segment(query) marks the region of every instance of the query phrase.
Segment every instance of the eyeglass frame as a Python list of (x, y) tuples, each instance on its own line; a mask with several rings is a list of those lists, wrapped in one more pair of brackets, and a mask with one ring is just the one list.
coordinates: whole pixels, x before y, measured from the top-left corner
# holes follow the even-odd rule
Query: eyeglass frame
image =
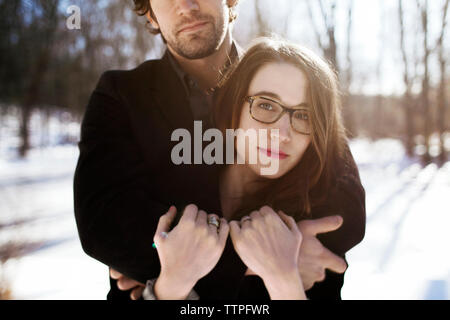
[[(307, 111), (309, 114), (309, 110), (305, 109), (306, 108), (300, 109), (295, 109), (284, 106), (279, 102), (270, 98), (263, 96), (255, 95), (257, 96), (247, 96), (245, 100), (249, 102), (250, 106), (249, 111), (252, 118), (253, 119), (258, 122), (267, 124), (271, 124), (275, 123), (281, 119), (284, 114), (289, 113), (290, 119), (290, 124), (292, 129), (296, 132), (305, 135), (311, 135), (311, 133), (305, 133), (295, 129), (292, 123), (292, 116), (294, 112), (299, 111)], [(275, 120), (271, 122), (267, 122), (259, 120), (254, 117), (252, 113), (252, 109), (253, 103), (257, 98), (262, 98), (266, 100), (268, 100), (279, 105), (283, 110)]]

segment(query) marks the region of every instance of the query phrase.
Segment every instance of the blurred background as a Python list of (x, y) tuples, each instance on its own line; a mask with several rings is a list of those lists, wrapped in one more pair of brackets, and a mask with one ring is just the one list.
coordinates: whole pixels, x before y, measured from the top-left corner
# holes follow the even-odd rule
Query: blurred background
[[(450, 80), (450, 51), (449, 0), (385, 0), (365, 1), (343, 0), (241, 0), (238, 8), (239, 16), (234, 28), (234, 37), (244, 49), (253, 37), (274, 33), (311, 48), (332, 62), (339, 74), (344, 100), (344, 118), (351, 137), (351, 148), (358, 165), (366, 192), (367, 226), (365, 240), (346, 255), (349, 265), (342, 294), (344, 299), (450, 299), (450, 257), (448, 252), (450, 219)], [(77, 160), (80, 123), (89, 97), (103, 70), (132, 68), (146, 60), (160, 57), (165, 49), (160, 37), (151, 36), (145, 28), (145, 18), (135, 16), (131, 1), (117, 0), (0, 0), (0, 299), (104, 299), (109, 288), (107, 267), (85, 255), (79, 243), (73, 211), (73, 176)]]

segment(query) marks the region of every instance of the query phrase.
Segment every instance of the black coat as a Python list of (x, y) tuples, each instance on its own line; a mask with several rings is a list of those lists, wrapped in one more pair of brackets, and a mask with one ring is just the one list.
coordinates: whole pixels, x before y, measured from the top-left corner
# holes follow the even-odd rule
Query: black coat
[[(180, 208), (191, 202), (207, 212), (221, 214), (218, 186), (218, 166), (198, 165), (173, 165), (170, 156), (172, 148), (177, 142), (171, 142), (171, 133), (178, 128), (186, 128), (193, 134), (193, 118), (182, 84), (171, 66), (167, 54), (162, 59), (148, 61), (131, 71), (107, 71), (101, 77), (90, 99), (83, 119), (79, 144), (80, 154), (74, 178), (74, 199), (75, 215), (82, 247), (87, 254), (124, 274), (141, 282), (158, 277), (160, 267), (157, 251), (151, 247), (159, 218), (173, 204)], [(344, 217), (344, 225), (337, 231), (320, 237), (324, 245), (341, 256), (363, 239), (365, 220), (364, 191), (359, 180), (357, 169), (353, 162), (340, 182), (336, 193), (329, 201), (330, 206), (314, 211), (314, 218), (339, 213)], [(198, 282), (195, 289), (201, 298), (214, 299), (267, 295), (260, 279), (254, 276), (244, 278), (246, 267), (234, 250), (229, 237), (222, 258), (212, 272)], [(327, 279), (306, 293), (311, 298), (339, 298), (344, 276), (327, 272)], [(111, 281), (110, 298), (129, 297), (117, 289), (115, 281)]]

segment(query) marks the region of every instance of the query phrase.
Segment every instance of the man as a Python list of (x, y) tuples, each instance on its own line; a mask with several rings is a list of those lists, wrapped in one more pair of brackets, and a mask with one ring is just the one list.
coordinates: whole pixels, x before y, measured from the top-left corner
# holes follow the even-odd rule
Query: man
[[(236, 16), (234, 11), (238, 0), (134, 0), (138, 12), (147, 16), (154, 33), (161, 33), (168, 49), (161, 60), (147, 61), (132, 71), (109, 71), (104, 73), (91, 97), (82, 124), (79, 159), (74, 180), (75, 212), (81, 243), (86, 253), (111, 267), (111, 290), (107, 298), (138, 298), (146, 280), (157, 278), (158, 254), (151, 246), (159, 217), (166, 212), (171, 204), (182, 206), (192, 202), (208, 213), (220, 212), (217, 167), (204, 165), (176, 166), (170, 161), (171, 133), (178, 128), (185, 128), (193, 134), (193, 120), (203, 120), (203, 128), (212, 126), (209, 119), (213, 90), (223, 70), (240, 52), (232, 38), (231, 25)], [(356, 167), (352, 167), (348, 170), (357, 178), (349, 188), (341, 191), (337, 198), (348, 203), (359, 214), (352, 214), (358, 221), (349, 221), (345, 218), (331, 217), (299, 222), (303, 237), (300, 260), (300, 272), (309, 298), (339, 298), (346, 266), (343, 254), (363, 239), (364, 232), (364, 194)], [(243, 274), (236, 274), (225, 282), (226, 266), (219, 261), (217, 267), (194, 287), (201, 298), (204, 292), (212, 299), (236, 296), (236, 284), (242, 281)], [(241, 264), (229, 241), (220, 260)], [(334, 239), (354, 233), (355, 226), (357, 236), (347, 241), (345, 247), (333, 247)], [(221, 292), (209, 293), (212, 285), (221, 286)]]

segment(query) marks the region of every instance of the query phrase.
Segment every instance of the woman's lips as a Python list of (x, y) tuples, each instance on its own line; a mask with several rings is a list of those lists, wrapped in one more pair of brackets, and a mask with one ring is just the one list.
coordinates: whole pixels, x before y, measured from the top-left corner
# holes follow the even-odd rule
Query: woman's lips
[(258, 147), (259, 150), (269, 157), (280, 159), (285, 159), (290, 156), (279, 150), (278, 152), (276, 152), (272, 151), (269, 147), (269, 149), (260, 148)]
[(189, 25), (182, 28), (179, 32), (179, 33), (186, 32), (196, 31), (201, 28), (209, 22), (207, 21), (203, 21), (205, 22), (199, 22), (192, 24)]

